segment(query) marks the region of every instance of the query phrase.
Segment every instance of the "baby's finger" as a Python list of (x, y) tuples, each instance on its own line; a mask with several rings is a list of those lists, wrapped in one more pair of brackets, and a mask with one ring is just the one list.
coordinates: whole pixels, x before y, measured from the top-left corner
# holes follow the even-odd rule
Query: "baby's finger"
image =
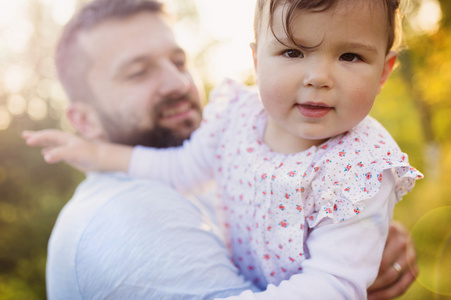
[(62, 161), (62, 160), (59, 149), (61, 149), (62, 148), (46, 147), (48, 148), (43, 148), (41, 151), (41, 153), (46, 163), (50, 164), (54, 164)]
[(34, 132), (28, 132), (24, 133), (25, 138), (27, 145), (31, 146), (42, 147), (49, 147), (62, 145), (67, 143), (72, 134), (66, 133), (58, 130), (50, 129), (49, 130), (45, 130)]

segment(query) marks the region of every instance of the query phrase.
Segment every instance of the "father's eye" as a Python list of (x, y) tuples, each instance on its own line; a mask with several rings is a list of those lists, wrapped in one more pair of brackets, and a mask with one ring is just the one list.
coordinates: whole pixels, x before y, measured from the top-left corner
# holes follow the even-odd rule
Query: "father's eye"
[(346, 61), (348, 62), (352, 62), (361, 61), (362, 59), (359, 55), (352, 53), (346, 53), (340, 56), (340, 60)]
[(131, 74), (127, 75), (127, 79), (133, 80), (131, 79), (137, 79), (144, 76), (146, 73), (146, 71), (144, 70), (139, 70), (141, 71), (137, 71), (130, 73)]
[(289, 58), (302, 58), (304, 57), (303, 53), (299, 50), (295, 49), (288, 49), (290, 50), (285, 50), (283, 53), (283, 55)]

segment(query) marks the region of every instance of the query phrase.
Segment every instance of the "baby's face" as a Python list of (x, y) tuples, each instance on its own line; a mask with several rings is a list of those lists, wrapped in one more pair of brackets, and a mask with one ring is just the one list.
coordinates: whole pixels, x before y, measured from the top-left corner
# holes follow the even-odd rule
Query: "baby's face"
[(386, 53), (387, 41), (387, 24), (385, 11), (376, 5), (370, 5), (364, 2), (342, 1), (336, 6), (323, 12), (300, 11), (294, 22), (293, 27), (294, 44), (288, 37), (284, 29), (284, 6), (279, 6), (274, 13), (273, 26), (274, 34), (267, 28), (268, 20), (263, 20), (258, 36), (258, 42), (254, 49), (254, 58), (261, 99), (268, 113), (268, 122), (265, 134), (265, 142), (275, 150), (288, 153), (302, 151), (314, 145), (318, 145), (329, 138), (348, 131), (364, 119), (371, 109), (376, 96), (390, 73), (396, 58), (396, 52)]

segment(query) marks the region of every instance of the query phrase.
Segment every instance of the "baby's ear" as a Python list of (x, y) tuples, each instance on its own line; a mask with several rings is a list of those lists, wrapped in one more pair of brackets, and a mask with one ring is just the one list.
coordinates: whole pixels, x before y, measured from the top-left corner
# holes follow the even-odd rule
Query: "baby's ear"
[(390, 51), (386, 56), (384, 65), (379, 84), (379, 88), (378, 93), (380, 92), (383, 86), (388, 79), (391, 73), (392, 72), (398, 56), (398, 53), (395, 51)]
[(85, 103), (81, 102), (72, 102), (66, 110), (66, 114), (70, 122), (77, 132), (85, 138), (89, 140), (96, 139), (102, 139), (104, 136), (104, 131), (98, 116), (96, 112), (93, 107)]
[(250, 47), (252, 51), (252, 54), (254, 66), (255, 71), (257, 71), (257, 47), (256, 43), (252, 42), (254, 43), (250, 43)]

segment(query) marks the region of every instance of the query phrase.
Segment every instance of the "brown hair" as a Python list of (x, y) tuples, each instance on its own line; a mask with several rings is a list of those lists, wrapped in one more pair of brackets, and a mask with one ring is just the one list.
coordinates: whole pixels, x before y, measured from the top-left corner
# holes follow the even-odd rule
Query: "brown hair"
[[(308, 11), (321, 12), (329, 9), (341, 1), (346, 1), (344, 0), (257, 0), (254, 19), (254, 33), (255, 41), (257, 42), (258, 31), (261, 25), (261, 21), (265, 13), (269, 13), (269, 19), (268, 26), (274, 34), (273, 29), (273, 14), (278, 6), (283, 5), (287, 7), (284, 23), (284, 27), (288, 37), (295, 45), (293, 34), (292, 24), (296, 16), (296, 13), (303, 10)], [(401, 28), (401, 18), (399, 10), (401, 0), (369, 0), (372, 5), (382, 1), (387, 15), (387, 52), (394, 48), (399, 47), (402, 33)]]
[(89, 30), (107, 20), (125, 18), (141, 12), (147, 12), (165, 15), (163, 4), (157, 1), (149, 0), (96, 0), (84, 6), (78, 13), (77, 12), (64, 28), (56, 49), (55, 61), (58, 76), (62, 85), (71, 101), (78, 101), (91, 96), (89, 87), (85, 80), (85, 74), (88, 69), (89, 63), (89, 58), (85, 54), (81, 48), (78, 41), (79, 33)]

